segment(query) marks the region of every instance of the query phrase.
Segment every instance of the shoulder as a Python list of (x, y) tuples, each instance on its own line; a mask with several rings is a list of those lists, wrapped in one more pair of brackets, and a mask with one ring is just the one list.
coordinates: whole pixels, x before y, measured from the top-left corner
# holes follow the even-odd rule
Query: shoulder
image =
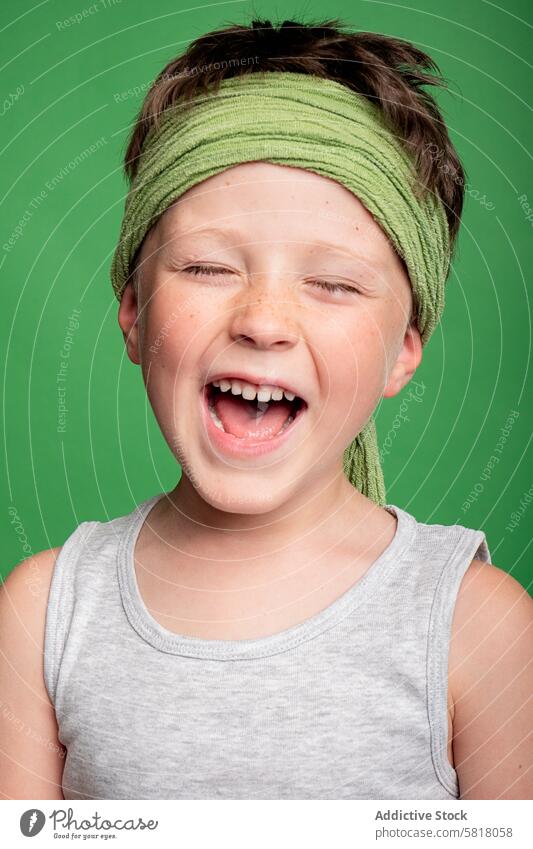
[(0, 716), (0, 794), (5, 798), (23, 799), (34, 798), (62, 799), (60, 784), (63, 764), (64, 750), (58, 739), (56, 717), (44, 681), (43, 662), (45, 626), (48, 597), (55, 564), (61, 547), (38, 552), (15, 566), (0, 586), (0, 686), (2, 710)]
[(479, 560), (473, 560), (464, 574), (457, 596), (453, 619), (449, 663), (449, 682), (454, 711), (453, 729), (454, 739), (454, 759), (461, 789), (461, 798), (510, 799), (531, 798), (533, 793), (531, 775), (526, 769), (533, 755), (528, 737), (530, 724), (527, 703), (533, 689), (532, 658), (533, 618), (533, 601), (524, 587), (508, 573), (498, 567)]
[[(501, 639), (516, 638), (525, 628), (530, 627), (533, 614), (533, 600), (525, 588), (507, 572), (496, 566), (480, 560), (473, 560), (466, 571), (460, 585), (455, 605), (453, 636), (462, 645), (473, 639), (478, 649), (483, 650), (478, 637), (483, 636), (483, 645), (488, 653), (496, 648), (496, 638)], [(478, 632), (481, 627), (484, 633)]]
[(53, 570), (57, 557), (63, 546), (58, 546), (53, 548), (48, 549), (35, 553), (16, 564), (0, 585), (3, 586), (10, 581), (13, 586), (26, 579), (34, 566), (44, 569), (50, 574)]
[(15, 566), (0, 585), (0, 598), (1, 618), (3, 622), (5, 617), (12, 617), (17, 612), (34, 611), (40, 607), (45, 607), (57, 558), (62, 547), (59, 547), (44, 550), (22, 561)]
[(61, 546), (42, 551), (24, 560), (15, 566), (0, 586), (0, 646), (3, 648), (7, 646), (17, 653), (18, 662), (30, 663), (35, 676), (40, 677), (47, 605), (54, 568)]

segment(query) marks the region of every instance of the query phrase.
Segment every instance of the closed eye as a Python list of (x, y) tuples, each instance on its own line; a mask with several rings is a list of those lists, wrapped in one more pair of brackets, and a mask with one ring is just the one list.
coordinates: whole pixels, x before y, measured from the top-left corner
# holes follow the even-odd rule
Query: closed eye
[(204, 274), (211, 275), (209, 274), (226, 273), (234, 273), (227, 269), (219, 267), (214, 266), (202, 265), (194, 265), (186, 268), (185, 271), (195, 275)]
[[(338, 292), (340, 291), (355, 294), (359, 291), (355, 287), (339, 283), (333, 283), (322, 280), (312, 280), (308, 282), (320, 288), (329, 292)], [(198, 264), (187, 267), (184, 271), (196, 275), (204, 274), (209, 275), (224, 274), (234, 274), (229, 270), (222, 267)]]
[(308, 281), (321, 288), (331, 292), (336, 291), (340, 291), (357, 294), (358, 290), (354, 287), (344, 284), (336, 283), (331, 283), (326, 281), (318, 280)]

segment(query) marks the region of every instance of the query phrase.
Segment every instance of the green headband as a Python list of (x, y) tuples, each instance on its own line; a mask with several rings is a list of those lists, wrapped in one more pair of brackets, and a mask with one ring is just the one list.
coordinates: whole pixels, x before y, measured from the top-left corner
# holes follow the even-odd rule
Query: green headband
[[(305, 169), (334, 180), (354, 193), (378, 222), (406, 264), (411, 283), (419, 331), (424, 345), (437, 325), (444, 307), (444, 288), (450, 261), (449, 229), (443, 203), (432, 192), (417, 193), (417, 180), (412, 161), (399, 140), (387, 126), (378, 107), (341, 83), (303, 73), (274, 71), (250, 73), (222, 80), (218, 91), (199, 96), (184, 109), (180, 103), (165, 110), (146, 136), (135, 177), (126, 200), (120, 236), (111, 267), (111, 281), (119, 301), (136, 252), (149, 230), (166, 209), (191, 187), (232, 166), (258, 160)], [(375, 424), (372, 416), (344, 453), (344, 472), (353, 485), (377, 503), (386, 504), (385, 487), (379, 456)]]

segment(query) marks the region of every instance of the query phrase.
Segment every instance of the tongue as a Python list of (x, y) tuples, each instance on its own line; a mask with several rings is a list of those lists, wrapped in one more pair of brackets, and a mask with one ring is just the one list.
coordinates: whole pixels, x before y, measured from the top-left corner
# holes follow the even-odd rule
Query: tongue
[(292, 403), (284, 399), (280, 401), (271, 401), (266, 412), (262, 413), (257, 410), (256, 401), (247, 401), (240, 396), (234, 396), (226, 393), (218, 395), (213, 404), (217, 415), (222, 423), (226, 432), (230, 433), (240, 438), (248, 437), (258, 439), (265, 439), (272, 438), (279, 432), (292, 410)]

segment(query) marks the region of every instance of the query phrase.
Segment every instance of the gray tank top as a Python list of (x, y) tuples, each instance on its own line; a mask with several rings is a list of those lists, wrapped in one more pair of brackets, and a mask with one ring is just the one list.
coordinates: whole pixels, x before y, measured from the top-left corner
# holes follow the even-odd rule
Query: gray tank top
[(398, 519), (395, 536), (385, 551), (347, 592), (314, 616), (281, 632), (261, 638), (230, 641), (195, 637), (169, 632), (152, 617), (139, 594), (133, 562), (134, 545), (146, 516), (163, 494), (141, 503), (132, 513), (106, 522), (91, 521), (80, 524), (63, 545), (56, 561), (47, 607), (44, 652), (44, 680), (57, 717), (59, 739), (66, 748), (63, 779), (64, 799), (450, 799), (459, 797), (457, 775), (447, 759), (447, 697), (448, 653), (454, 607), (461, 580), (473, 557), (491, 563), (484, 532), (455, 525), (424, 524), (396, 505), (385, 506)]

